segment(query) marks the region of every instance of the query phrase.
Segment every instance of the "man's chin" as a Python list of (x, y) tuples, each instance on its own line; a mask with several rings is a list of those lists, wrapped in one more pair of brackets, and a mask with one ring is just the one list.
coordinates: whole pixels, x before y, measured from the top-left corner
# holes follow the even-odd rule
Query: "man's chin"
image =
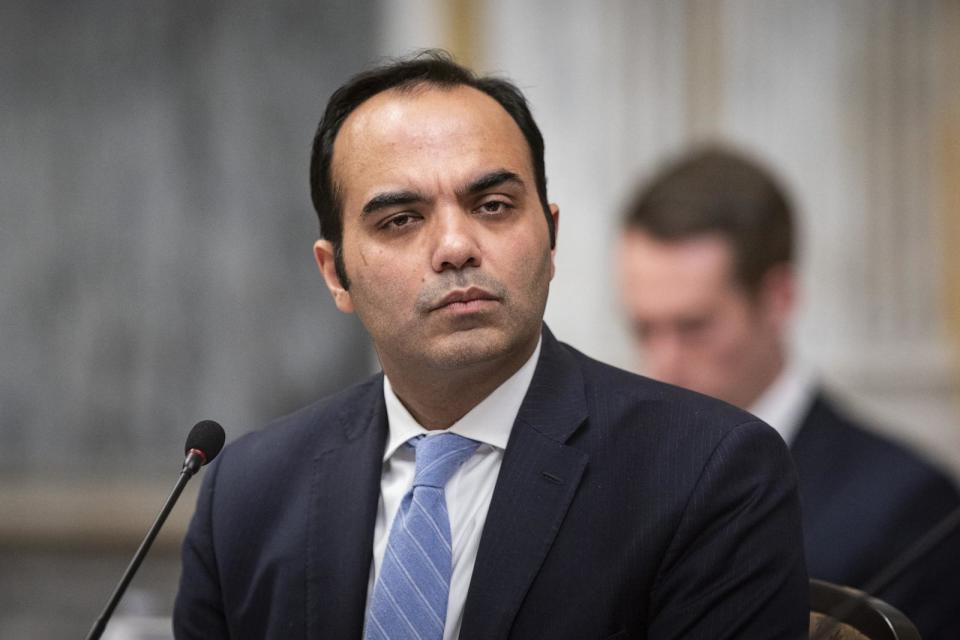
[(495, 364), (502, 361), (506, 367), (514, 362), (525, 350), (526, 343), (531, 343), (530, 352), (540, 333), (530, 335), (517, 335), (515, 328), (511, 331), (502, 327), (489, 325), (456, 331), (431, 339), (424, 346), (424, 355), (430, 360), (431, 366), (441, 370), (453, 371)]
[(503, 335), (489, 327), (481, 327), (458, 331), (437, 340), (428, 351), (428, 355), (438, 369), (447, 370), (457, 370), (494, 362), (509, 355), (511, 345), (509, 340)]

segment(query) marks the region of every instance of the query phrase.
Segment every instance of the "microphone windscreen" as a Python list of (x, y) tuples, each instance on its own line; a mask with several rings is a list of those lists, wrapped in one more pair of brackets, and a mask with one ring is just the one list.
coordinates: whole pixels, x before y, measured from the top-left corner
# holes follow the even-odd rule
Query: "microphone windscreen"
[(185, 454), (189, 454), (190, 450), (194, 449), (202, 451), (204, 459), (203, 464), (206, 464), (213, 460), (220, 452), (225, 442), (225, 434), (224, 430), (217, 422), (210, 420), (204, 420), (197, 423), (191, 430), (187, 438), (185, 446)]

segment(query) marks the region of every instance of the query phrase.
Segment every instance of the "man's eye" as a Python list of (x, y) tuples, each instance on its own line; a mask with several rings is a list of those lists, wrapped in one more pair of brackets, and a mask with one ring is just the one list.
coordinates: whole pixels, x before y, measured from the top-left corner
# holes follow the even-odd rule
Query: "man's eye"
[(479, 206), (479, 213), (492, 214), (497, 214), (504, 213), (509, 206), (508, 204), (502, 201), (494, 200), (483, 203)]
[(393, 229), (405, 227), (413, 221), (413, 216), (409, 214), (399, 214), (387, 220), (383, 225), (384, 228)]
[(653, 329), (647, 323), (634, 323), (634, 332), (636, 336), (642, 340), (649, 340), (653, 333)]

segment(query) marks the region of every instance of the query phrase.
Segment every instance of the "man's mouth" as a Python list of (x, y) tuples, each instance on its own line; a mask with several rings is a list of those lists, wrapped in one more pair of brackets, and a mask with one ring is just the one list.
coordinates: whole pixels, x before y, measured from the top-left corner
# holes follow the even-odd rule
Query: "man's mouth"
[(500, 299), (493, 294), (479, 287), (471, 287), (466, 289), (459, 289), (452, 291), (446, 295), (438, 302), (432, 306), (431, 311), (450, 308), (451, 310), (464, 311), (480, 310), (486, 306), (491, 302), (495, 302)]

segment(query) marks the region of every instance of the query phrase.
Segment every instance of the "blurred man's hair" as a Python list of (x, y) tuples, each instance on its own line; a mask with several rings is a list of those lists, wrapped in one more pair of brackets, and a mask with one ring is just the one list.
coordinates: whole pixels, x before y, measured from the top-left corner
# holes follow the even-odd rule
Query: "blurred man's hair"
[(331, 96), (313, 141), (310, 175), (311, 197), (319, 219), (321, 236), (333, 243), (336, 270), (342, 286), (348, 288), (349, 284), (343, 260), (342, 246), (343, 216), (340, 186), (333, 181), (331, 166), (335, 139), (344, 121), (354, 110), (371, 97), (388, 90), (411, 91), (424, 85), (442, 88), (454, 88), (461, 85), (476, 89), (495, 99), (516, 122), (529, 147), (536, 189), (548, 224), (551, 248), (555, 245), (555, 230), (547, 199), (543, 138), (521, 91), (511, 83), (502, 79), (478, 76), (472, 71), (456, 63), (448, 52), (433, 49), (421, 52), (410, 58), (397, 60), (354, 76)]
[(735, 278), (749, 293), (756, 293), (764, 277), (773, 266), (792, 263), (794, 256), (794, 228), (792, 208), (788, 198), (772, 176), (757, 163), (741, 154), (718, 147), (710, 147), (684, 156), (672, 163), (641, 187), (627, 205), (624, 221), (626, 229), (642, 230), (657, 241), (676, 242), (712, 234), (718, 235), (729, 242), (732, 252)]

